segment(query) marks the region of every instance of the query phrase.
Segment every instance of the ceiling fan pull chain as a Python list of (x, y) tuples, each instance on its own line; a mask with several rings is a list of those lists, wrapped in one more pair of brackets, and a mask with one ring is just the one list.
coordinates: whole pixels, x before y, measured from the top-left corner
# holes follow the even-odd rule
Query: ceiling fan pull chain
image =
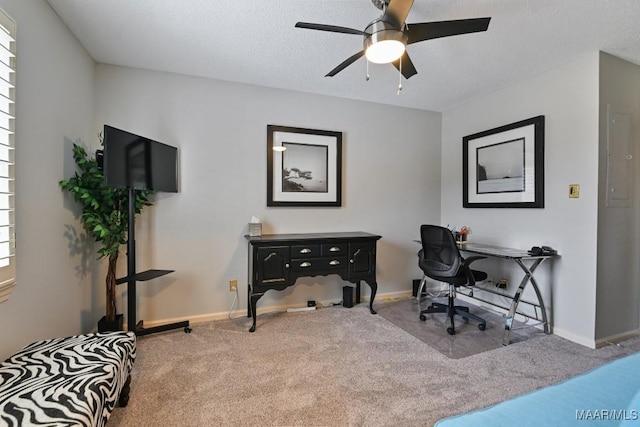
[(398, 86), (397, 95), (399, 95), (402, 89), (402, 57), (400, 57), (399, 62), (399, 84)]
[(370, 61), (366, 60), (366, 81), (369, 81), (370, 78), (369, 73), (369, 62)]

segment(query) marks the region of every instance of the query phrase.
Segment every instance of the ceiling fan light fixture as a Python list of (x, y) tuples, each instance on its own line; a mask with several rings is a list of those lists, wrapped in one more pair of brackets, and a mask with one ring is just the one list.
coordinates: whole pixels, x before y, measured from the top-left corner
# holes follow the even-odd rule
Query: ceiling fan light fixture
[(402, 56), (405, 51), (405, 45), (401, 42), (397, 40), (383, 40), (372, 44), (368, 47), (365, 54), (368, 60), (371, 62), (379, 64), (385, 64), (393, 62)]
[(399, 58), (404, 54), (406, 48), (407, 36), (401, 31), (396, 29), (386, 22), (379, 20), (373, 22), (368, 26), (366, 31), (370, 34), (364, 41), (364, 48), (367, 59), (371, 62), (379, 64), (384, 64), (393, 62)]

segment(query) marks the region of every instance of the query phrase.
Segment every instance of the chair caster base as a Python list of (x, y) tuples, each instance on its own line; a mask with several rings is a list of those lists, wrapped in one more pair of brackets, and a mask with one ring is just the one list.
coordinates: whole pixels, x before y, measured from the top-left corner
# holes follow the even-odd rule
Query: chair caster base
[(455, 331), (454, 328), (450, 327), (447, 328), (447, 333), (450, 335), (455, 335)]
[(478, 328), (479, 330), (484, 331), (486, 328), (486, 324), (482, 323), (480, 323), (479, 325), (478, 323)]
[(419, 317), (421, 321), (426, 321), (426, 316), (424, 314), (420, 314), (420, 316)]

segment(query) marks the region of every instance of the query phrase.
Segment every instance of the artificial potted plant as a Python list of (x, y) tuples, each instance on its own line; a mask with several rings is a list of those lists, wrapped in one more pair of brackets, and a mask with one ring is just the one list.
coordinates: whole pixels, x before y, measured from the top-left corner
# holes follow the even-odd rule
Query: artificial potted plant
[[(106, 185), (102, 168), (95, 157), (90, 157), (82, 146), (74, 144), (73, 149), (73, 156), (77, 170), (72, 178), (58, 182), (62, 189), (73, 194), (74, 200), (80, 203), (82, 207), (81, 221), (88, 235), (101, 245), (98, 251), (98, 259), (108, 258), (108, 267), (105, 284), (106, 288), (106, 312), (104, 317), (98, 322), (98, 331), (122, 330), (123, 315), (117, 313), (116, 298), (116, 269), (120, 246), (126, 243), (128, 227), (128, 190), (124, 188), (111, 188)], [(151, 204), (148, 199), (152, 191), (146, 190), (136, 190), (135, 195), (135, 214), (140, 213), (143, 207)], [(102, 145), (102, 138), (99, 134), (99, 138)]]

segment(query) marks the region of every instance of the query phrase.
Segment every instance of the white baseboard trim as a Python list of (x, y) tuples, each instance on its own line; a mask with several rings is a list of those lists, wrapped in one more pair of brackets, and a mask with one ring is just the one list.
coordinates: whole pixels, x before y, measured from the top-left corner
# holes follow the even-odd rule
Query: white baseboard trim
[[(177, 318), (170, 318), (159, 320), (149, 321), (145, 320), (144, 323), (145, 328), (189, 320), (190, 325), (223, 320), (231, 318), (247, 317), (247, 308), (234, 310), (230, 314), (229, 311), (203, 314)], [(377, 294), (374, 302), (374, 306), (377, 301), (391, 301), (411, 297), (412, 291), (408, 290)], [(276, 312), (285, 312), (289, 309), (299, 309), (307, 306), (300, 304), (293, 305), (275, 305), (256, 308), (258, 315)], [(317, 302), (318, 306), (330, 306), (336, 303), (336, 300), (329, 300), (327, 301), (321, 301)], [(369, 295), (362, 295), (360, 304), (369, 303)]]
[[(187, 317), (171, 318), (153, 321), (144, 321), (145, 327), (151, 327), (188, 320), (190, 321), (190, 325), (209, 322), (244, 317), (248, 319), (247, 314), (247, 308), (234, 310), (230, 314), (228, 311), (222, 312), (194, 315)], [(640, 329), (634, 330), (600, 339), (596, 340), (592, 340), (579, 336), (557, 327), (553, 327), (553, 334), (589, 348), (595, 349), (616, 343), (636, 336), (640, 336)], [(376, 301), (393, 301), (398, 299), (413, 298), (411, 289), (404, 291), (400, 291), (377, 294)], [(302, 304), (297, 304), (293, 305), (274, 305), (257, 308), (258, 315), (276, 312), (285, 312), (289, 309), (298, 309), (307, 306)], [(508, 311), (488, 304), (484, 304), (480, 301), (458, 294), (458, 298), (469, 303), (506, 315)], [(317, 306), (330, 306), (336, 303), (335, 299), (326, 301), (319, 301)], [(364, 295), (361, 299), (361, 304), (369, 303), (369, 295)], [(535, 327), (542, 328), (542, 325), (535, 325)]]
[(576, 335), (560, 328), (554, 327), (553, 330), (554, 335), (557, 335), (568, 340), (576, 343), (593, 349), (597, 348), (594, 340), (584, 338), (584, 337)]

